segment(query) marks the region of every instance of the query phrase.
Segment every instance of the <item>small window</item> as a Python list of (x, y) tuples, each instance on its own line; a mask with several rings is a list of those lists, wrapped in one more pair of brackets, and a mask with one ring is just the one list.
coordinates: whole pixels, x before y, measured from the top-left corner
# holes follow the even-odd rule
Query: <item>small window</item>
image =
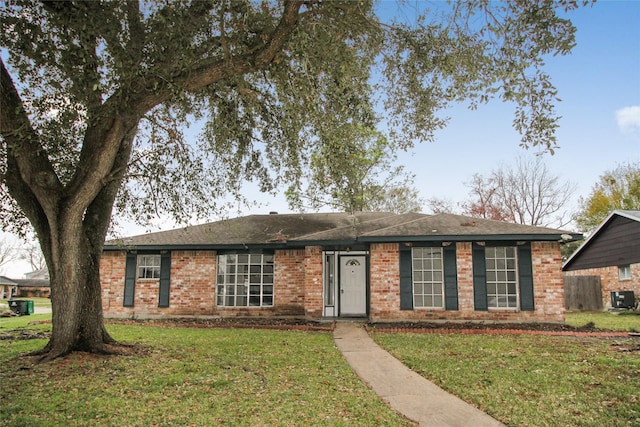
[(631, 278), (631, 270), (630, 265), (625, 265), (623, 266), (619, 266), (619, 280), (630, 280)]
[(489, 308), (518, 308), (518, 279), (516, 249), (515, 247), (487, 247), (485, 252), (486, 256), (487, 294)]
[(160, 277), (160, 273), (161, 255), (140, 255), (137, 257), (138, 269), (138, 273), (137, 277), (143, 279), (155, 279)]
[(444, 290), (443, 257), (442, 248), (423, 247), (425, 248), (412, 248), (412, 266), (413, 288), (414, 307), (419, 308), (444, 308)]

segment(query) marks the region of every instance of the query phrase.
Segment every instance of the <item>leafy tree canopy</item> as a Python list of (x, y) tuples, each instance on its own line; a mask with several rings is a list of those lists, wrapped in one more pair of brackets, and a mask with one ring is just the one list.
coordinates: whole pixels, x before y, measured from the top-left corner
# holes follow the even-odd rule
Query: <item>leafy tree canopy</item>
[(593, 187), (589, 196), (580, 200), (581, 207), (575, 218), (577, 224), (583, 232), (590, 232), (596, 229), (612, 211), (617, 209), (628, 210), (640, 210), (640, 163), (627, 163), (622, 164), (600, 176), (599, 180)]
[[(52, 2), (14, 1), (3, 6), (2, 46), (6, 49), (24, 114), (16, 121), (14, 102), (5, 104), (3, 139), (8, 144), (18, 137), (32, 139), (50, 183), (63, 192), (80, 187), (88, 178), (106, 145), (97, 135), (109, 126), (124, 126), (137, 136), (126, 166), (127, 184), (119, 194), (117, 206), (139, 221), (158, 213), (171, 213), (177, 221), (196, 213), (206, 217), (223, 195), (236, 194), (244, 180), (256, 179), (264, 191), (299, 180), (304, 163), (325, 142), (336, 145), (345, 122), (371, 126), (377, 123), (375, 101), (384, 106), (391, 142), (405, 148), (415, 141), (432, 140), (434, 131), (446, 124), (437, 114), (451, 102), (471, 99), (474, 105), (495, 96), (516, 103), (515, 127), (523, 133), (523, 144), (554, 147), (556, 120), (552, 106), (556, 93), (542, 69), (544, 54), (567, 53), (574, 43), (574, 27), (557, 12), (577, 7), (574, 2), (464, 2), (420, 16), (415, 25), (380, 22), (370, 1), (234, 1)], [(185, 124), (206, 117), (207, 124), (198, 141), (184, 140)], [(13, 197), (3, 197), (5, 225), (14, 224), (15, 214), (21, 215)], [(99, 170), (104, 183), (115, 171)], [(2, 173), (9, 171), (3, 161)]]
[[(53, 337), (43, 352), (48, 360), (74, 350), (105, 351), (115, 343), (103, 326), (98, 266), (113, 207), (126, 212), (138, 221), (159, 213), (168, 213), (178, 220), (209, 216), (222, 196), (239, 195), (242, 182), (255, 179), (264, 191), (298, 181), (312, 154), (339, 140), (344, 124), (373, 129), (384, 110), (387, 138), (394, 145), (405, 149), (418, 141), (430, 140), (446, 121), (436, 114), (452, 102), (470, 99), (472, 107), (494, 96), (515, 105), (514, 126), (522, 133), (522, 144), (554, 150), (557, 121), (553, 106), (557, 93), (543, 69), (545, 55), (568, 53), (573, 46), (575, 27), (561, 14), (579, 6), (570, 0), (532, 2), (468, 0), (423, 13), (413, 25), (379, 21), (372, 0), (221, 0), (57, 1), (11, 0), (0, 5), (2, 60), (0, 64), (0, 217), (5, 228), (24, 229), (27, 220), (36, 232), (50, 272), (53, 315)], [(185, 126), (200, 120), (206, 123), (198, 140), (185, 139)]]
[(392, 162), (396, 159), (394, 145), (378, 131), (353, 124), (345, 124), (334, 130), (331, 140), (327, 139), (313, 152), (308, 160), (308, 168), (303, 173), (304, 181), (308, 183), (306, 188), (301, 188), (302, 183), (298, 182), (290, 185), (287, 191), (287, 196), (293, 206), (304, 208), (320, 209), (327, 206), (331, 208), (350, 213), (362, 211), (382, 211), (403, 212), (419, 210), (418, 192), (410, 186), (413, 176), (403, 173), (403, 166), (394, 166)]

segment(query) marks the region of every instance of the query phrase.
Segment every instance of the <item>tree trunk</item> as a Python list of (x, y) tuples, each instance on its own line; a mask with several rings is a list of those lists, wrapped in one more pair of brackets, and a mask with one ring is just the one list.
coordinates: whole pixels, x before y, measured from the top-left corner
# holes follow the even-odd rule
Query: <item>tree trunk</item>
[(51, 360), (68, 354), (74, 351), (82, 351), (94, 353), (110, 353), (114, 351), (108, 346), (117, 342), (109, 335), (104, 326), (102, 306), (99, 263), (102, 252), (105, 227), (86, 228), (86, 221), (77, 224), (61, 215), (61, 222), (56, 231), (47, 235), (48, 231), (41, 231), (40, 236), (41, 244), (49, 265), (51, 288), (52, 316), (52, 336), (45, 348), (35, 353), (43, 356), (41, 360)]

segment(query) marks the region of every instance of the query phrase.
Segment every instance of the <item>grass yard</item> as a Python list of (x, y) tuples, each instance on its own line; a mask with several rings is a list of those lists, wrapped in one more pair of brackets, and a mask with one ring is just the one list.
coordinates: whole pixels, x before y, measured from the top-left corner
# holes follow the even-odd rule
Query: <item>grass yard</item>
[(566, 314), (565, 323), (571, 326), (579, 327), (591, 323), (595, 324), (595, 328), (621, 331), (640, 332), (640, 311), (625, 311), (617, 314), (606, 312), (574, 312)]
[[(329, 333), (231, 329), (166, 328), (147, 326), (109, 325), (108, 330), (118, 340), (137, 343), (144, 351), (136, 356), (104, 357), (77, 353), (65, 359), (33, 366), (29, 361), (16, 356), (42, 347), (47, 342), (41, 339), (21, 340), (0, 340), (0, 425), (5, 426), (143, 426), (158, 425), (202, 426), (225, 425), (231, 426), (368, 425), (405, 426), (413, 425), (383, 404), (374, 393), (364, 386), (334, 346)], [(12, 318), (0, 320), (0, 334), (19, 326)], [(46, 328), (45, 324), (26, 327), (34, 332)], [(34, 320), (38, 316), (26, 316), (17, 319)]]
[[(330, 334), (321, 332), (291, 332), (245, 329), (211, 329), (125, 325), (107, 325), (115, 339), (138, 344), (138, 355), (110, 357), (77, 354), (48, 364), (34, 365), (30, 359), (17, 356), (43, 347), (47, 340), (36, 338), (49, 332), (51, 313), (0, 319), (0, 426), (85, 426), (210, 425), (269, 426), (308, 425), (407, 426), (411, 424), (391, 410), (363, 385), (335, 348)], [(509, 425), (520, 426), (640, 426), (640, 338), (605, 339), (516, 335), (493, 335), (373, 333), (374, 339), (415, 371)], [(640, 316), (603, 313), (569, 313), (566, 322), (578, 327), (593, 321), (596, 327), (617, 330), (631, 330), (637, 327)], [(33, 339), (1, 339), (7, 336)]]
[(606, 339), (515, 335), (492, 335), (373, 333), (374, 340), (414, 370), (443, 388), (480, 408), (506, 424), (516, 426), (640, 426), (640, 338)]

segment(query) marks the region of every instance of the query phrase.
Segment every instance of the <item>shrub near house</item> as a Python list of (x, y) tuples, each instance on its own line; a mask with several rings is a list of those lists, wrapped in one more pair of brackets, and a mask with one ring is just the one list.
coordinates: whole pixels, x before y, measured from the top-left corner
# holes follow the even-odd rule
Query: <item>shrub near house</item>
[(232, 316), (297, 316), (313, 319), (355, 317), (378, 321), (440, 319), (460, 320), (563, 322), (564, 318), (564, 299), (560, 247), (561, 237), (566, 231), (485, 220), (449, 214), (430, 215), (420, 214), (359, 213), (354, 215), (338, 213), (255, 215), (107, 242), (101, 262), (101, 277), (104, 314), (113, 317)]

